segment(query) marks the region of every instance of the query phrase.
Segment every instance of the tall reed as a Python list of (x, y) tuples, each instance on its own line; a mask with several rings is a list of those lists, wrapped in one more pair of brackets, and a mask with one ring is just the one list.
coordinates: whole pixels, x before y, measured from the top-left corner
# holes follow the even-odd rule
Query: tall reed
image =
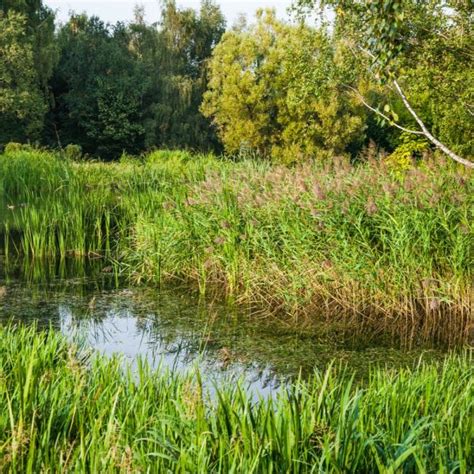
[(296, 320), (317, 318), (344, 324), (362, 332), (369, 330), (387, 333), (407, 346), (420, 342), (441, 342), (453, 345), (468, 341), (472, 336), (474, 305), (473, 277), (474, 261), (474, 180), (471, 172), (448, 164), (426, 161), (405, 171), (391, 170), (381, 160), (353, 166), (336, 160), (329, 167), (310, 162), (291, 169), (254, 161), (234, 162), (209, 156), (194, 156), (184, 152), (156, 152), (142, 159), (127, 159), (112, 164), (67, 162), (45, 152), (21, 152), (0, 156), (0, 231), (7, 251), (33, 258), (104, 257), (104, 268), (112, 268), (135, 283), (171, 280), (187, 281), (203, 292), (215, 291), (263, 307), (269, 314), (278, 312)]
[(2, 472), (269, 472), (450, 472), (469, 473), (474, 469), (474, 368), (470, 355), (452, 356), (440, 364), (420, 364), (413, 370), (390, 371), (374, 370), (365, 386), (356, 385), (348, 371), (334, 367), (283, 389), (273, 398), (254, 401), (240, 384), (218, 385), (211, 397), (196, 371), (180, 376), (163, 369), (154, 372), (144, 363), (139, 363), (137, 373), (133, 374), (118, 360), (88, 354), (67, 342), (55, 331), (40, 332), (34, 327), (9, 327), (0, 328), (0, 404), (0, 464)]

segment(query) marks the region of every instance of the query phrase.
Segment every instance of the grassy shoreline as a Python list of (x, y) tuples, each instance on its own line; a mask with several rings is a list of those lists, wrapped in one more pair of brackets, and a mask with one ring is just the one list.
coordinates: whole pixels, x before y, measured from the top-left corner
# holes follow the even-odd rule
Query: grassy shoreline
[(282, 390), (276, 398), (253, 402), (245, 390), (234, 385), (218, 386), (215, 398), (209, 399), (202, 388), (198, 374), (178, 375), (161, 370), (153, 372), (144, 364), (139, 364), (137, 374), (125, 370), (118, 359), (108, 359), (102, 356), (87, 357), (54, 331), (39, 331), (34, 327), (0, 327), (0, 404), (5, 408), (0, 414), (0, 465), (5, 472), (339, 472), (470, 472), (474, 467), (474, 366), (470, 355), (452, 356), (438, 364), (421, 363), (413, 370), (388, 371), (381, 369), (373, 370), (365, 386), (354, 384), (350, 373), (333, 367), (322, 373), (318, 372), (308, 381), (296, 383)]
[(250, 161), (237, 163), (208, 156), (193, 156), (183, 152), (156, 152), (141, 160), (128, 158), (119, 163), (68, 162), (43, 151), (22, 151), (0, 156), (0, 228), (6, 252), (32, 258), (103, 257), (104, 269), (114, 271), (136, 283), (179, 280), (196, 286), (202, 293), (215, 291), (243, 302), (254, 303), (269, 313), (280, 313), (297, 321), (316, 318), (345, 324), (362, 333), (369, 330), (389, 334), (404, 346), (429, 342), (453, 345), (465, 343), (472, 337), (474, 246), (474, 180), (470, 171), (442, 163), (429, 162), (409, 170), (392, 170), (379, 161), (353, 166), (340, 162), (326, 167), (309, 163), (291, 169)]

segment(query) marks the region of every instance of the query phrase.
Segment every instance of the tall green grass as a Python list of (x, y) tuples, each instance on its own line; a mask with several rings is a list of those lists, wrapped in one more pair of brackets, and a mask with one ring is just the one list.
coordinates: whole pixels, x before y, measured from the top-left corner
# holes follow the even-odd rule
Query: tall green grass
[(470, 171), (444, 163), (427, 161), (406, 171), (389, 169), (381, 160), (353, 166), (337, 161), (327, 166), (309, 163), (290, 169), (255, 161), (236, 162), (180, 152), (156, 152), (142, 159), (127, 158), (115, 164), (65, 162), (49, 153), (21, 151), (0, 157), (0, 230), (7, 253), (28, 257), (65, 259), (69, 256), (103, 258), (105, 266), (136, 283), (178, 280), (192, 284), (202, 292), (219, 292), (240, 301), (255, 303), (270, 313), (281, 313), (296, 321), (317, 318), (348, 325), (362, 332), (369, 330), (387, 333), (408, 346), (418, 342), (441, 342), (453, 345), (468, 341), (473, 328), (474, 208), (474, 180)]
[(180, 376), (165, 370), (152, 371), (145, 363), (138, 364), (137, 373), (132, 374), (119, 360), (87, 355), (54, 331), (40, 332), (34, 327), (13, 327), (0, 328), (0, 465), (2, 472), (237, 472), (241, 473), (366, 472), (471, 472), (474, 468), (474, 367), (469, 355), (450, 357), (441, 364), (420, 364), (416, 369), (394, 372), (374, 369), (366, 385), (356, 385), (348, 372), (333, 367), (306, 380), (284, 388), (273, 398), (256, 401), (239, 385), (231, 384), (215, 387), (212, 397), (202, 385), (198, 372)]

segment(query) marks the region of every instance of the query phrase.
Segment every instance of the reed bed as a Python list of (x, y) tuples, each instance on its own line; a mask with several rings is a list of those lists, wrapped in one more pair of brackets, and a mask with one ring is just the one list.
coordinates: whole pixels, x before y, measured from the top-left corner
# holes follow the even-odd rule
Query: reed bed
[(0, 460), (1, 472), (243, 472), (247, 473), (366, 472), (471, 472), (474, 468), (474, 366), (468, 353), (450, 356), (443, 362), (426, 364), (421, 361), (416, 368), (393, 371), (374, 369), (365, 385), (358, 385), (343, 367), (330, 367), (324, 372), (317, 372), (307, 381), (299, 381), (282, 389), (272, 398), (254, 400), (239, 383), (215, 386), (212, 397), (202, 384), (198, 372), (180, 375), (161, 369), (153, 371), (143, 362), (134, 374), (122, 361), (88, 353), (54, 331), (40, 331), (34, 326), (0, 327)]
[(423, 343), (461, 344), (473, 339), (474, 287), (474, 180), (471, 172), (438, 160), (427, 160), (406, 170), (390, 168), (379, 158), (355, 166), (338, 159), (327, 166), (311, 162), (290, 169), (252, 160), (239, 162), (207, 156), (196, 156), (183, 152), (157, 152), (140, 159), (125, 158), (119, 163), (68, 162), (50, 153), (21, 151), (0, 157), (0, 227), (5, 253), (30, 258), (65, 259), (69, 256), (104, 259), (104, 269), (136, 283), (175, 280), (195, 286), (202, 293), (217, 292), (241, 302), (254, 303), (270, 314), (279, 314), (298, 323), (317, 319), (344, 325), (362, 333), (369, 330), (389, 335), (405, 346)]

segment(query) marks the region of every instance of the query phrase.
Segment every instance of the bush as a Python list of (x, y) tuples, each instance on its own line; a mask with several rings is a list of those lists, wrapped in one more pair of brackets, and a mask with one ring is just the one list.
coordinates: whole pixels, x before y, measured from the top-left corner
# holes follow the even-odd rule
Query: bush
[(429, 148), (429, 144), (425, 139), (406, 133), (402, 133), (398, 147), (394, 151), (394, 152), (387, 157), (387, 164), (396, 171), (404, 171), (411, 168), (414, 164), (414, 160), (422, 157), (424, 153), (428, 152)]
[(64, 149), (64, 155), (67, 159), (74, 160), (78, 160), (82, 158), (82, 148), (80, 145), (74, 144), (68, 144)]
[(10, 142), (5, 146), (4, 153), (6, 154), (17, 153), (21, 151), (28, 151), (32, 150), (32, 147), (28, 144), (23, 144), (15, 142)]

